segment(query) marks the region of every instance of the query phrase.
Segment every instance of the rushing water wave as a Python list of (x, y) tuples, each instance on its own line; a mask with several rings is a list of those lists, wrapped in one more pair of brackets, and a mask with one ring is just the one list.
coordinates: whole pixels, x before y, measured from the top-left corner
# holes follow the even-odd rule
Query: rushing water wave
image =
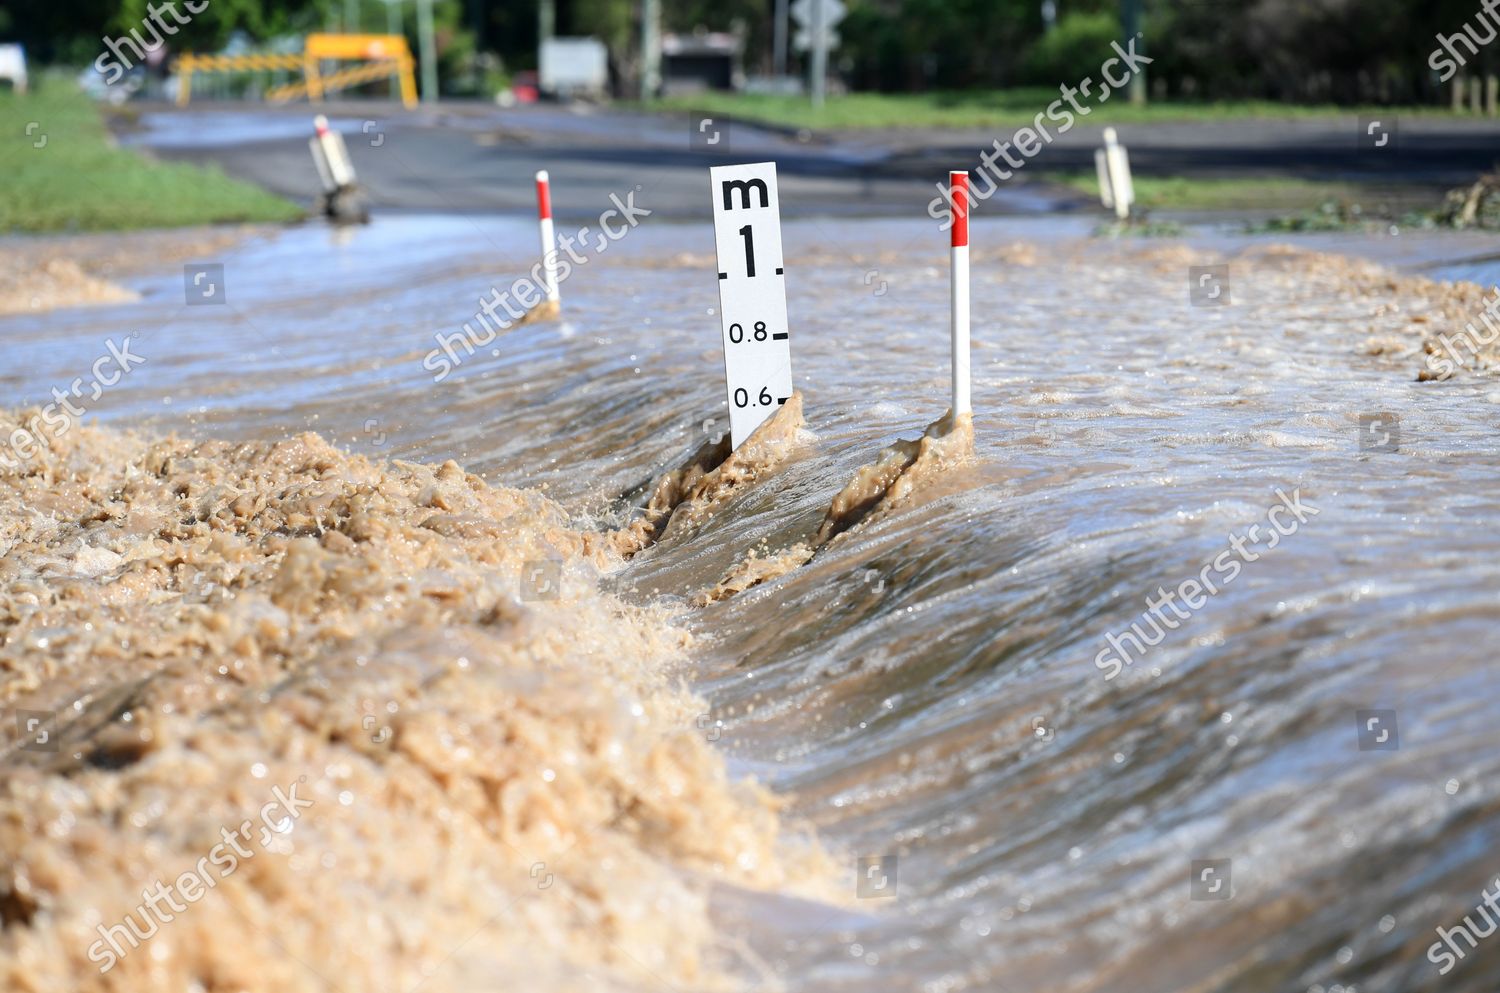
[[(643, 228), (564, 284), (562, 320), (514, 328), (435, 384), (420, 360), (493, 286), (527, 267), (525, 225), (462, 219), (383, 220), (343, 242), (311, 228), (248, 245), (224, 258), (228, 305), (183, 308), (177, 280), (142, 283), (142, 303), (5, 321), (11, 395), (33, 404), (86, 369), (108, 335), (138, 330), (143, 362), (91, 412), (146, 434), (231, 440), (152, 443), (80, 430), (45, 477), (16, 483), (7, 526), (5, 706), (81, 712), (82, 761), (14, 750), (5, 759), (3, 944), (15, 988), (142, 988), (165, 977), (210, 989), (426, 988), (1173, 991), (1490, 991), (1500, 979), (1500, 939), (1479, 939), (1443, 974), (1429, 947), (1478, 906), (1500, 872), (1492, 644), (1497, 625), (1495, 381), (1480, 375), (1418, 384), (1424, 341), (1481, 296), (1354, 261), (1217, 237), (1182, 243), (1094, 243), (1072, 228), (974, 223), (974, 454), (923, 476), (899, 503), (809, 553), (839, 493), (893, 443), (918, 437), (946, 408), (946, 282), (940, 238), (924, 224), (787, 224), (793, 362), (806, 425), (742, 484), (638, 542), (656, 484), (725, 430), (711, 238), (690, 228)], [(231, 901), (207, 899), (100, 980), (83, 957), (93, 925), (121, 920), (143, 885), (195, 858), (214, 825), (303, 773), (328, 788)], [(243, 577), (217, 605), (186, 614), (193, 555)], [(1228, 307), (1191, 305), (1188, 268), (1227, 264)], [(251, 647), (260, 691), (227, 704), (214, 674)], [(526, 598), (528, 571), (557, 557), (564, 600)], [(394, 755), (359, 724), (399, 700)], [(366, 530), (350, 535), (350, 501), (378, 498)], [(217, 616), (250, 627), (244, 643), (213, 633)], [(1161, 608), (1163, 594), (1205, 578), (1213, 585)], [(722, 585), (753, 561), (756, 581)]]

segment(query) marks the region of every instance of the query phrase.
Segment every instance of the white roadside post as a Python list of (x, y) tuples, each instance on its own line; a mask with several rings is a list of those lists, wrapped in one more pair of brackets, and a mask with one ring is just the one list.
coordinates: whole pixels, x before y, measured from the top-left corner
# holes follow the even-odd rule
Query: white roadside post
[(1133, 184), (1130, 169), (1128, 154), (1124, 146), (1119, 143), (1117, 133), (1113, 127), (1104, 129), (1105, 153), (1112, 202), (1117, 218), (1123, 221), (1128, 219), (1134, 199)]
[(322, 114), (315, 116), (314, 159), (318, 159), (321, 150), (320, 174), (324, 175), (325, 185), (332, 184), (330, 193), (352, 186), (355, 181), (355, 174), (341, 135), (329, 128), (327, 118)]
[(314, 118), (315, 134), (309, 141), (309, 148), (318, 173), (325, 197), (331, 197), (338, 190), (338, 185), (334, 178), (324, 145), (324, 135), (327, 129), (326, 119), (321, 114)]
[(951, 171), (949, 184), (952, 215), (950, 276), (951, 282), (951, 340), (952, 412), (954, 418), (971, 412), (970, 371), (970, 294), (969, 271), (969, 175), (967, 171)]
[(331, 171), (320, 137), (316, 134), (309, 141), (309, 147), (320, 181), (325, 199), (331, 197), (336, 193), (338, 188)]
[(779, 203), (775, 162), (710, 168), (710, 173), (731, 440), (736, 449), (793, 394)]
[(1114, 204), (1111, 188), (1111, 182), (1107, 154), (1104, 148), (1095, 149), (1094, 157), (1101, 204), (1106, 210), (1113, 210)]
[(555, 304), (559, 304), (560, 296), (557, 275), (557, 260), (549, 174), (545, 169), (535, 173), (538, 205), (538, 216), (540, 245), (544, 277), (546, 299)]
[(326, 117), (320, 114), (314, 118), (315, 133), (309, 144), (323, 189), (319, 209), (335, 224), (367, 223), (369, 219), (368, 208), (363, 195), (357, 186), (356, 176), (341, 134), (330, 129)]

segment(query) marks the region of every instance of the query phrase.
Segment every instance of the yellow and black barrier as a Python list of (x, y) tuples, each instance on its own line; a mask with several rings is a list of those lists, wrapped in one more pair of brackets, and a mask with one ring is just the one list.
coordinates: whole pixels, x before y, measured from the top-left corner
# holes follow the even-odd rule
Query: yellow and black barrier
[[(282, 103), (306, 97), (312, 102), (320, 102), (325, 94), (386, 77), (395, 78), (405, 107), (414, 108), (417, 103), (414, 69), (415, 63), (404, 37), (398, 35), (314, 34), (306, 37), (301, 54), (254, 53), (238, 55), (197, 55), (189, 53), (179, 57), (176, 64), (179, 77), (177, 100), (179, 106), (186, 106), (191, 98), (193, 76), (197, 73), (272, 70), (301, 70), (302, 80), (272, 88), (265, 96), (270, 103)], [(321, 65), (325, 60), (339, 62), (357, 61), (367, 63), (323, 75)]]

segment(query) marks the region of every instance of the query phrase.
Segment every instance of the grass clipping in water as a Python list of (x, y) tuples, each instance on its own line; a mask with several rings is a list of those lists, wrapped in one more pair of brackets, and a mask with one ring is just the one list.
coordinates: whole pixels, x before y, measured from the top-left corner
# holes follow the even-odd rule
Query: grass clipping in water
[[(756, 786), (732, 783), (693, 719), (706, 708), (664, 674), (684, 657), (690, 637), (653, 612), (598, 592), (596, 572), (620, 562), (607, 537), (577, 531), (545, 496), (490, 486), (454, 465), (374, 464), (307, 434), (272, 443), (149, 441), (78, 427), (16, 470), (0, 468), (0, 707), (41, 714), (31, 746), (9, 736), (0, 793), (0, 988), (7, 990), (236, 990), (296, 993), (341, 989), (477, 990), (524, 975), (527, 989), (591, 991), (651, 987), (654, 976), (678, 989), (725, 989), (738, 968), (705, 914), (710, 881), (811, 894), (833, 876), (816, 850), (783, 839), (772, 799)], [(183, 909), (164, 922), (141, 905), (159, 880)], [(273, 791), (312, 802), (290, 816)], [(229, 837), (249, 852), (226, 871)], [(124, 956), (108, 953), (100, 929), (113, 930)], [(26, 419), (0, 416), (0, 434)]]
[(734, 567), (713, 588), (698, 595), (693, 602), (700, 606), (721, 600), (792, 571), (810, 561), (823, 548), (843, 534), (883, 518), (907, 505), (914, 491), (934, 475), (973, 454), (972, 415), (967, 413), (955, 418), (950, 410), (926, 428), (922, 436), (914, 440), (899, 440), (882, 451), (875, 462), (858, 470), (848, 484), (834, 497), (815, 537), (769, 557), (750, 556)]

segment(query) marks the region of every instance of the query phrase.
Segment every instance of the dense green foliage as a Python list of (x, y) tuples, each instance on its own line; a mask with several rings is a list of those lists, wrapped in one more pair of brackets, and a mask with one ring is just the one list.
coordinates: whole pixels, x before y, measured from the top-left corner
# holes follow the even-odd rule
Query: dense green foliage
[[(1480, 12), (1478, 0), (1141, 0), (1146, 50), (1155, 61), (1148, 74), (1172, 96), (1381, 102), (1435, 99), (1439, 90), (1428, 61), (1438, 34), (1454, 34)], [(1059, 22), (1049, 31), (1043, 27), (1037, 0), (853, 0), (843, 32), (850, 76), (859, 89), (957, 88), (1072, 82), (1097, 71), (1111, 37), (1119, 37), (1123, 3), (1112, 0), (1058, 0)], [(1470, 68), (1500, 72), (1500, 51), (1483, 50)]]
[[(1479, 0), (1057, 0), (1058, 21), (1048, 29), (1040, 0), (845, 0), (850, 11), (839, 29), (843, 42), (833, 58), (835, 70), (856, 90), (915, 91), (1058, 84), (1096, 73), (1120, 27), (1122, 4), (1139, 1), (1153, 91), (1175, 97), (1383, 103), (1441, 100), (1442, 91), (1428, 62), (1439, 34), (1451, 35), (1480, 15)], [(21, 39), (40, 60), (88, 63), (101, 51), (102, 39), (140, 26), (149, 0), (0, 0), (0, 40)], [(535, 66), (538, 0), (437, 0), (438, 40), (447, 91), (464, 90), (463, 79), (475, 79), (474, 52), (495, 52), (510, 71)], [(215, 0), (171, 41), (173, 49), (214, 50), (239, 31), (253, 43), (342, 25), (346, 0)], [(747, 71), (769, 70), (773, 0), (661, 0), (663, 27), (670, 31), (737, 31), (744, 40)], [(638, 43), (642, 0), (556, 0), (558, 33), (598, 36), (608, 44), (617, 80), (626, 91), (639, 63)], [(366, 30), (384, 30), (386, 7), (380, 0), (351, 0)], [(1500, 72), (1500, 43), (1472, 58), (1469, 71)], [(414, 40), (413, 2), (404, 0), (404, 30)]]

